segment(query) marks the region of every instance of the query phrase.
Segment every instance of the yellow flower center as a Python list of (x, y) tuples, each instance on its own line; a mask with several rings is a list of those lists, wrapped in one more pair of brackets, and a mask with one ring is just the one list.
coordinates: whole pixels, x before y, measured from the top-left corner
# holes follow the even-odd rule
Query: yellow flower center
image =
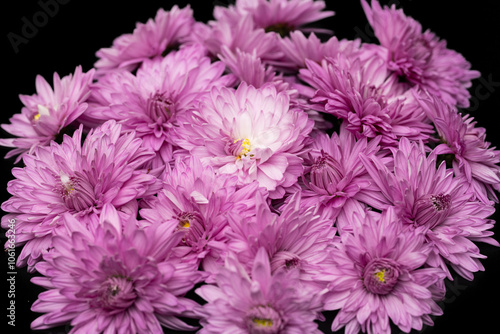
[[(236, 158), (239, 159), (243, 156), (245, 156), (250, 152), (251, 148), (250, 140), (247, 138), (245, 138), (242, 142), (242, 146), (241, 144), (242, 149), (240, 155)], [(235, 140), (234, 143), (235, 143), (239, 140)]]
[(190, 223), (189, 220), (185, 219), (184, 220), (180, 220), (179, 223), (179, 227), (184, 228), (188, 228), (190, 227)]
[(252, 320), (254, 324), (255, 324), (261, 327), (271, 327), (273, 325), (273, 321), (270, 319), (257, 318), (253, 318)]
[(380, 282), (384, 283), (386, 282), (385, 277), (385, 275), (386, 269), (381, 269), (383, 270), (378, 271), (374, 274), (375, 276), (379, 281)]
[(37, 107), (38, 111), (38, 113), (33, 117), (34, 121), (38, 121), (41, 116), (44, 115), (49, 115), (49, 109), (46, 107), (39, 104)]

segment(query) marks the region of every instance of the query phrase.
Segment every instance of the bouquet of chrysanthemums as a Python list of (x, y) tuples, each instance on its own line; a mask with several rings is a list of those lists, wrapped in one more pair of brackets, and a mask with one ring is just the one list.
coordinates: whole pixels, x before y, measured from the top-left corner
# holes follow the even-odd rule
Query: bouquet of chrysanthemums
[(98, 50), (94, 68), (85, 71), (80, 65), (69, 76), (54, 75), (52, 85), (40, 76), (36, 78), (36, 95), (20, 95), (24, 108), (1, 127), (13, 136), (0, 140), (0, 145), (12, 148), (6, 157), (18, 157), (7, 190), (12, 196), (2, 204), (2, 228), (14, 228), (19, 254), (16, 265), (37, 274), (31, 282), (46, 289), (32, 305), (32, 311), (43, 314), (30, 325), (35, 330), (70, 324), (72, 333), (160, 333), (171, 330), (197, 331), (201, 333), (320, 333), (318, 322), (325, 321), (324, 311), (336, 311), (330, 330), (351, 333), (384, 333), (419, 330), (443, 313), (438, 304), (446, 295), (445, 281), (460, 276), (471, 281), (475, 272), (484, 270), (477, 242), (500, 246), (493, 236), (493, 215), (500, 185), (500, 153), (485, 140), (486, 131), (460, 109), (469, 106), (471, 80), (480, 76), (460, 54), (448, 48), (445, 42), (394, 6), (384, 8), (376, 0), (360, 3), (378, 40), (377, 44), (339, 38), (313, 23), (333, 15), (320, 0), (239, 0), (229, 6), (215, 6), (212, 21), (198, 22), (189, 6), (158, 10), (155, 17), (115, 39), (111, 47)]

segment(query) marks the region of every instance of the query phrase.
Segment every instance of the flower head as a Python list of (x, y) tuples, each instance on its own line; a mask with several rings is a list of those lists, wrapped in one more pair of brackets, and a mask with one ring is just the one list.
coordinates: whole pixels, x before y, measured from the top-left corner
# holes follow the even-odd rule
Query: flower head
[[(334, 132), (331, 136), (327, 134), (321, 134), (315, 137), (310, 150), (304, 159), (306, 167), (302, 179), (303, 185), (302, 196), (305, 201), (306, 205), (321, 204), (321, 209), (331, 211), (334, 217), (338, 214), (347, 200), (358, 198), (362, 199), (366, 196), (374, 196), (369, 188), (372, 182), (359, 157), (362, 153), (369, 156), (379, 154), (379, 148), (380, 136), (368, 142), (366, 138), (356, 140), (354, 135), (347, 130), (344, 123), (338, 133)], [(381, 157), (384, 161), (387, 159)]]
[(442, 155), (453, 168), (457, 175), (464, 175), (467, 181), (473, 188), (475, 196), (486, 204), (491, 200), (498, 201), (496, 191), (500, 191), (500, 150), (496, 150), (490, 143), (486, 141), (486, 128), (478, 127), (474, 119), (468, 115), (463, 115), (455, 108), (432, 96), (422, 97), (419, 102), (427, 113), (437, 129), (437, 133), (441, 142), (435, 149), (437, 154)]
[(352, 232), (345, 232), (340, 235), (341, 241), (336, 243), (336, 248), (332, 251), (325, 267), (325, 271), (318, 279), (325, 280), (329, 285), (329, 292), (325, 296), (325, 309), (330, 310), (340, 309), (332, 324), (332, 331), (336, 331), (345, 326), (348, 331), (354, 333), (361, 331), (371, 333), (383, 333), (390, 332), (390, 321), (407, 333), (412, 329), (420, 330), (424, 324), (432, 324), (431, 315), (441, 315), (442, 311), (433, 299), (432, 287), (443, 280), (445, 274), (439, 269), (423, 268), (430, 248), (423, 246), (423, 236), (404, 233), (392, 208), (381, 213), (359, 211), (349, 215), (343, 216), (353, 228)]
[(154, 19), (149, 19), (147, 23), (137, 23), (135, 30), (132, 34), (125, 34), (120, 36), (113, 41), (112, 47), (100, 49), (96, 54), (99, 59), (95, 64), (98, 77), (102, 76), (111, 71), (122, 69), (131, 71), (139, 67), (147, 59), (164, 56), (180, 45), (188, 43), (191, 30), (195, 22), (192, 9), (188, 6), (182, 9), (175, 5), (168, 11), (161, 9), (158, 10)]
[(32, 329), (44, 329), (71, 322), (73, 333), (98, 333), (110, 331), (124, 333), (163, 333), (161, 326), (177, 329), (190, 330), (194, 328), (179, 320), (177, 316), (188, 315), (197, 304), (183, 296), (204, 277), (195, 266), (184, 263), (172, 255), (172, 249), (182, 237), (182, 233), (167, 225), (158, 225), (145, 229), (139, 229), (134, 219), (121, 220), (113, 206), (106, 206), (100, 218), (99, 224), (93, 232), (81, 228), (81, 223), (71, 215), (64, 215), (64, 227), (69, 232), (59, 234), (54, 237), (54, 250), (44, 256), (45, 261), (37, 264), (37, 270), (44, 276), (32, 278), (33, 282), (49, 289), (41, 294), (32, 307), (32, 311), (44, 313), (31, 324)]
[(215, 285), (205, 285), (197, 289), (196, 293), (208, 302), (199, 311), (203, 317), (200, 321), (203, 327), (199, 333), (219, 333), (224, 332), (257, 334), (298, 332), (303, 333), (320, 333), (314, 321), (321, 306), (320, 295), (311, 294), (308, 290), (303, 288), (297, 280), (296, 271), (286, 271), (282, 270), (272, 274), (267, 252), (261, 247), (256, 255), (249, 273), (234, 256), (230, 256), (226, 259), (226, 263), (217, 276)]
[(165, 149), (172, 151), (172, 146), (176, 146), (171, 137), (171, 130), (177, 123), (177, 117), (188, 109), (193, 107), (201, 96), (208, 93), (213, 86), (228, 84), (231, 80), (226, 76), (222, 76), (225, 65), (220, 62), (212, 63), (200, 46), (194, 45), (169, 54), (165, 57), (151, 60), (145, 60), (135, 75), (125, 71), (114, 72), (102, 78), (93, 87), (92, 103), (86, 113), (87, 117), (101, 122), (109, 119), (113, 119), (121, 123), (124, 131), (134, 130), (137, 137), (142, 138), (144, 147), (160, 154)]
[(444, 161), (437, 167), (437, 155), (434, 150), (427, 156), (425, 147), (421, 144), (411, 143), (404, 138), (397, 149), (392, 149), (393, 161), (390, 168), (385, 165), (376, 157), (368, 158), (362, 155), (361, 159), (379, 191), (374, 193), (380, 194), (378, 199), (383, 205), (371, 201), (371, 205), (383, 210), (389, 205), (393, 207), (403, 226), (410, 229), (414, 233), (422, 233), (426, 236), (425, 243), (433, 247), (427, 263), (434, 267), (439, 267), (452, 279), (451, 274), (448, 269), (448, 265), (455, 269), (457, 273), (470, 280), (474, 277), (472, 273), (483, 269), (480, 259), (484, 257), (475, 243), (482, 242), (498, 245), (496, 241), (491, 238), (492, 232), (487, 230), (493, 226), (492, 221), (488, 218), (494, 211), (494, 206), (475, 200), (464, 177), (455, 177), (452, 170), (446, 168)]
[(82, 144), (82, 127), (76, 131), (72, 137), (66, 136), (61, 145), (52, 142), (50, 146), (38, 148), (33, 154), (25, 157), (25, 168), (13, 168), (15, 179), (10, 181), (7, 188), (12, 197), (2, 204), (2, 210), (10, 213), (2, 218), (2, 225), (5, 229), (9, 219), (16, 218), (16, 240), (19, 245), (27, 243), (18, 258), (18, 266), (28, 265), (32, 268), (33, 264), (41, 258), (41, 254), (51, 247), (50, 241), (55, 229), (62, 228), (59, 222), (60, 217), (65, 213), (77, 216), (84, 226), (92, 225), (106, 203), (120, 209), (125, 216), (131, 214), (137, 206), (137, 199), (147, 194), (151, 186), (156, 183), (156, 177), (147, 173), (142, 167), (155, 156), (141, 147), (141, 140), (135, 138), (133, 133), (121, 135), (121, 126), (113, 121), (108, 121), (100, 127), (90, 131)]
[(433, 130), (425, 114), (418, 104), (414, 102), (413, 97), (404, 84), (399, 83), (396, 76), (390, 74), (386, 64), (383, 59), (365, 50), (359, 57), (349, 58), (341, 54), (336, 58), (327, 57), (319, 64), (310, 60), (306, 60), (307, 68), (300, 70), (300, 77), (316, 89), (315, 95), (311, 98), (312, 108), (322, 112), (329, 113), (346, 122), (348, 130), (355, 134), (356, 138), (374, 138), (380, 135), (382, 146), (395, 145), (401, 136), (416, 140), (428, 140)]
[(385, 48), (384, 52), (389, 69), (404, 81), (434, 94), (447, 103), (468, 108), (470, 95), (467, 90), (471, 85), (471, 80), (480, 76), (479, 72), (470, 70), (470, 64), (458, 53), (445, 47), (447, 42), (441, 40), (430, 31), (423, 32), (420, 23), (405, 15), (402, 10), (397, 10), (394, 5), (390, 8), (386, 7), (382, 8), (377, 0), (371, 0), (371, 8), (365, 0), (361, 1), (367, 17), (381, 45)]
[(277, 92), (275, 85), (266, 85), (258, 89), (243, 82), (235, 89), (213, 87), (210, 95), (200, 102), (199, 108), (186, 113), (175, 130), (177, 144), (191, 154), (200, 158), (204, 164), (212, 165), (217, 172), (237, 175), (241, 185), (250, 183), (257, 179), (261, 187), (268, 188), (270, 197), (282, 197), (286, 189), (294, 185), (302, 171), (302, 159), (298, 157), (308, 140), (313, 124), (304, 111), (297, 108), (290, 108), (290, 98), (286, 92)]
[(10, 120), (11, 124), (1, 124), (4, 130), (19, 138), (0, 139), (0, 145), (15, 148), (6, 154), (6, 159), (17, 155), (16, 163), (28, 154), (32, 154), (38, 146), (47, 146), (50, 142), (63, 133), (65, 128), (75, 121), (87, 108), (87, 99), (90, 94), (90, 88), (95, 70), (91, 70), (86, 73), (82, 73), (82, 69), (79, 65), (73, 74), (60, 78), (58, 74), (54, 73), (52, 89), (47, 81), (41, 76), (37, 76), (36, 81), (37, 94), (30, 96), (20, 94), (20, 99), (24, 106), (20, 114), (15, 114)]
[(198, 263), (203, 262), (204, 270), (211, 271), (215, 262), (222, 263), (221, 253), (225, 251), (227, 240), (225, 233), (229, 227), (227, 215), (232, 212), (244, 217), (253, 215), (255, 210), (255, 201), (256, 191), (265, 196), (263, 188), (258, 188), (258, 183), (256, 182), (237, 188), (238, 177), (225, 174), (216, 174), (211, 166), (203, 166), (197, 157), (191, 157), (184, 161), (177, 159), (173, 168), (169, 168), (163, 177), (163, 187), (154, 198), (147, 201), (147, 206), (139, 211), (144, 221), (140, 223), (145, 225), (166, 224), (173, 227), (183, 233), (183, 238), (175, 248), (176, 252), (185, 259), (189, 258)]

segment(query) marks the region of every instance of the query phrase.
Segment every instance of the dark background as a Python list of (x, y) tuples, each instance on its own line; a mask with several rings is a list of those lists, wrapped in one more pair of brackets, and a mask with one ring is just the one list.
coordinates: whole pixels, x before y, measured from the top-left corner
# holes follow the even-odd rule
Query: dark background
[[(39, 1), (3, 1), (2, 16), (3, 31), (2, 58), (3, 76), (2, 101), (0, 113), (2, 123), (7, 123), (12, 114), (20, 112), (22, 105), (18, 98), (19, 94), (35, 94), (35, 76), (40, 73), (52, 84), (53, 73), (58, 72), (61, 77), (73, 72), (77, 65), (82, 65), (84, 71), (88, 71), (96, 61), (95, 53), (99, 48), (111, 46), (113, 39), (124, 33), (132, 33), (136, 22), (145, 22), (156, 14), (158, 8), (170, 9), (175, 3), (184, 8), (190, 1), (121, 1), (59, 0), (59, 7), (44, 21), (39, 12), (43, 9)], [(392, 2), (405, 9), (405, 13), (419, 21), (425, 29), (429, 29), (448, 42), (448, 47), (462, 53), (475, 69), (481, 72), (481, 79), (476, 79), (470, 91), (472, 96), (471, 107), (467, 110), (487, 132), (487, 139), (494, 146), (500, 147), (500, 132), (498, 128), (498, 114), (500, 110), (500, 25), (497, 20), (500, 9), (498, 2), (493, 0), (460, 2), (449, 0), (436, 1), (426, 0), (403, 0)], [(448, 286), (449, 295), (442, 304), (444, 315), (435, 319), (435, 327), (424, 328), (423, 333), (490, 333), (499, 329), (498, 323), (500, 292), (500, 249), (480, 244), (481, 250), (489, 258), (482, 261), (487, 271), (476, 273), (473, 283), (458, 279)], [(365, 42), (375, 42), (358, 1), (326, 1), (328, 9), (336, 11), (336, 16), (321, 21), (321, 26), (334, 30), (339, 38), (361, 37)], [(1, 327), (13, 333), (30, 333), (29, 324), (39, 315), (28, 310), (42, 289), (30, 283), (26, 268), (17, 270), (16, 281), (16, 325), (14, 329), (7, 325), (7, 286), (0, 291), (2, 298)], [(34, 17), (39, 19), (39, 26), (27, 42), (18, 46), (17, 53), (7, 37), (9, 33), (22, 35), (23, 19), (33, 23)], [(205, 21), (211, 18), (213, 5), (229, 5), (230, 0), (200, 1), (191, 4), (196, 19)], [(10, 172), (14, 160), (1, 160), (1, 203), (9, 197), (5, 190), (7, 182), (13, 177)], [(7, 260), (4, 253), (0, 264), (3, 287), (6, 282)], [(327, 312), (328, 321), (319, 326), (327, 334), (335, 312)], [(68, 326), (37, 333), (65, 333), (69, 330)], [(8, 151), (0, 146), (0, 156)], [(8, 137), (4, 131), (0, 131), (0, 137)], [(498, 237), (498, 226), (493, 230)], [(55, 1), (42, 0), (42, 4)], [(384, 5), (390, 2), (380, 1)], [(5, 239), (2, 232), (2, 244)]]

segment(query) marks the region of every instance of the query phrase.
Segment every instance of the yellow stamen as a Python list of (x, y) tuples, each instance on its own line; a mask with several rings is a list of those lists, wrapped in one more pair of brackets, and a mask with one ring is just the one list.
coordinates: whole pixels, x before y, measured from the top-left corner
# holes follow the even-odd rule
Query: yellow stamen
[(271, 327), (273, 325), (273, 321), (270, 319), (253, 318), (252, 321), (257, 325), (263, 327)]
[(179, 227), (184, 228), (188, 228), (190, 227), (190, 223), (189, 220), (185, 219), (187, 220), (180, 220), (179, 223)]
[(37, 106), (38, 112), (33, 118), (36, 122), (42, 115), (49, 115), (50, 113), (48, 108), (44, 106), (40, 105)]
[[(239, 159), (243, 156), (245, 156), (250, 152), (251, 148), (250, 140), (247, 138), (245, 138), (242, 142), (242, 146), (241, 144), (242, 149), (240, 155), (236, 158)], [(235, 140), (234, 143), (238, 142), (238, 140)]]
[(384, 269), (383, 269), (379, 271), (374, 274), (375, 276), (379, 281), (380, 282), (384, 283), (386, 282), (385, 278), (385, 274), (386, 270)]

